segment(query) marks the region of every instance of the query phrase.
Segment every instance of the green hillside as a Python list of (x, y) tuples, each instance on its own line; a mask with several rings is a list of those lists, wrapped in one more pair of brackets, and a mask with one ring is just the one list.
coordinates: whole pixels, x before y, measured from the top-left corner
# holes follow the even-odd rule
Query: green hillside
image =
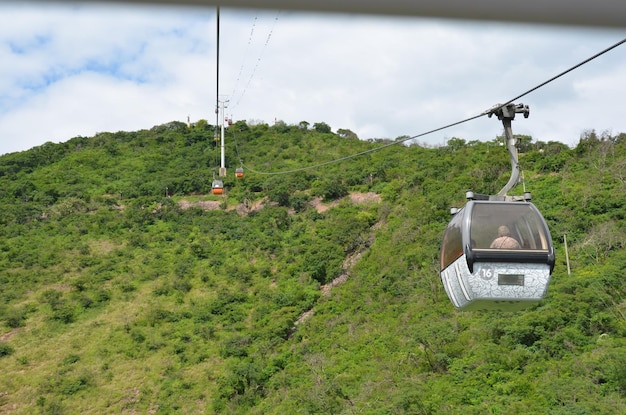
[[(626, 171), (626, 135), (586, 133), (575, 148), (521, 137), (520, 156), (526, 186), (550, 226), (558, 258), (547, 299), (524, 313), (458, 312), (450, 304), (440, 283), (438, 251), (451, 206), (462, 206), (466, 190), (495, 194), (507, 181), (511, 170), (508, 154), (499, 139), (470, 142), (455, 137), (439, 148), (399, 144), (317, 168), (299, 169), (384, 146), (389, 140), (359, 140), (349, 129), (332, 133), (325, 123), (271, 126), (236, 123), (227, 129), (225, 193), (212, 196), (211, 183), (220, 160), (212, 126), (203, 121), (191, 126), (174, 122), (135, 132), (101, 133), (0, 156), (0, 413), (15, 414), (465, 414), (626, 414)], [(568, 276), (563, 235), (567, 235), (571, 272)], [(246, 177), (236, 179), (233, 171), (244, 164)]]

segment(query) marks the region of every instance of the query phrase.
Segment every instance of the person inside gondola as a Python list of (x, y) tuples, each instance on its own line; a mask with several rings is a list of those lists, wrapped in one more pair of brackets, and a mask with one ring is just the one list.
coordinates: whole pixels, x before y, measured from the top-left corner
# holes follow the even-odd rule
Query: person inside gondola
[(498, 229), (498, 237), (491, 243), (490, 248), (493, 249), (521, 249), (519, 242), (515, 238), (511, 237), (510, 231), (507, 226), (502, 225)]

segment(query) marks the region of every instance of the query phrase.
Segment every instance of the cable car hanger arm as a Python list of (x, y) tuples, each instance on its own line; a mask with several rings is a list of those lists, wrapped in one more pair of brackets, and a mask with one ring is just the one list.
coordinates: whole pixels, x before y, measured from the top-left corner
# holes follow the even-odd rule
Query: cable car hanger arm
[(520, 170), (517, 152), (518, 139), (513, 137), (511, 123), (514, 118), (516, 113), (522, 113), (526, 119), (529, 115), (529, 106), (522, 104), (517, 104), (509, 103), (504, 105), (498, 104), (486, 112), (489, 117), (495, 114), (503, 123), (507, 148), (509, 152), (512, 168), (511, 177), (505, 186), (495, 195), (501, 197), (506, 197), (508, 191), (510, 191), (519, 181)]

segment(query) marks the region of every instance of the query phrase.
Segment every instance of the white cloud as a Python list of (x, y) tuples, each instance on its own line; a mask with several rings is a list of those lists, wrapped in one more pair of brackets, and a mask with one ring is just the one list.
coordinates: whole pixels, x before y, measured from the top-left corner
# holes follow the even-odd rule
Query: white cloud
[[(477, 114), (499, 102), (507, 101), (621, 39), (622, 33), (604, 30), (418, 19), (223, 9), (221, 15), (220, 48), (220, 95), (230, 100), (227, 113), (236, 119), (272, 121), (277, 118), (293, 125), (301, 121), (329, 123), (330, 127), (351, 129), (362, 138), (391, 138), (422, 133)], [(213, 123), (216, 97), (216, 31), (214, 10), (206, 8), (95, 6), (34, 6), (0, 5), (0, 124), (0, 153), (24, 150), (48, 141), (59, 142), (80, 134), (88, 136), (100, 131), (136, 130), (171, 121), (204, 118)], [(531, 106), (531, 118), (514, 122), (514, 132), (533, 135), (537, 139), (575, 143), (584, 129), (626, 131), (626, 122), (621, 115), (620, 99), (626, 92), (626, 57), (623, 46), (519, 100)], [(490, 140), (502, 131), (495, 119), (480, 119), (419, 139), (435, 145), (450, 137)]]

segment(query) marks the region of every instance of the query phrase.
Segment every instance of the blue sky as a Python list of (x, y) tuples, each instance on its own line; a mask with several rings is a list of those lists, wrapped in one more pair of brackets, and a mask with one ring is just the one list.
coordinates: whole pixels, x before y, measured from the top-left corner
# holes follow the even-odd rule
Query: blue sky
[[(327, 122), (335, 131), (340, 128), (353, 130), (361, 139), (413, 136), (477, 114), (516, 96), (626, 37), (626, 30), (429, 19), (222, 9), (220, 45), (220, 97), (229, 101), (226, 113), (232, 119), (271, 123), (279, 119), (289, 124)], [(61, 142), (76, 136), (92, 136), (98, 132), (139, 130), (172, 121), (207, 119), (211, 123), (215, 122), (216, 78), (216, 39), (215, 10), (209, 8), (63, 4), (45, 6), (40, 3), (0, 3), (0, 154), (25, 150), (49, 141)], [(513, 132), (531, 135), (537, 140), (576, 144), (584, 130), (626, 132), (622, 101), (626, 95), (626, 45), (622, 46), (520, 100), (531, 107), (531, 117), (514, 121)], [(418, 139), (423, 144), (440, 145), (452, 137), (490, 141), (503, 130), (496, 119), (483, 118)]]

